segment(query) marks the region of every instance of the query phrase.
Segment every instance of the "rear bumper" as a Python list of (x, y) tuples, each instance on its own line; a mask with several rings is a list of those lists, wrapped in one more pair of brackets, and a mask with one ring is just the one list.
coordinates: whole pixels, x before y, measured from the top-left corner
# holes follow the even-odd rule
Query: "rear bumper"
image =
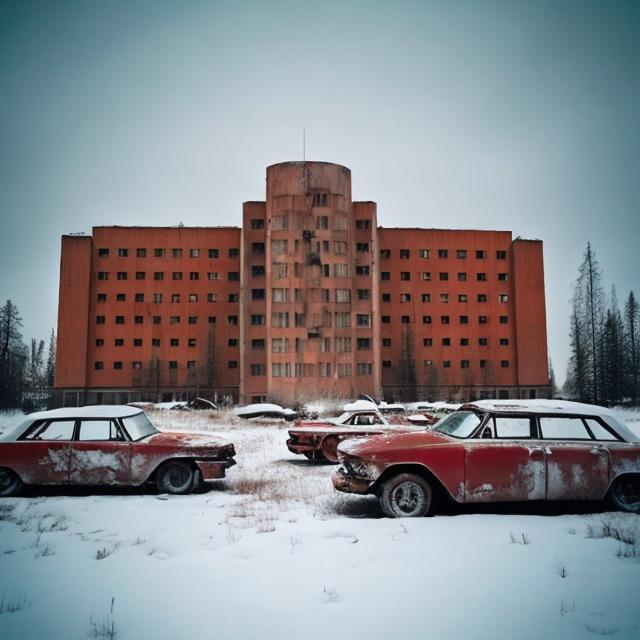
[(313, 452), (318, 448), (312, 443), (308, 443), (296, 442), (289, 438), (286, 443), (288, 448), (292, 453), (299, 454), (303, 454), (307, 452)]
[(224, 460), (212, 461), (201, 461), (197, 460), (195, 461), (202, 475), (202, 480), (206, 482), (218, 479), (224, 478), (226, 470), (227, 469), (236, 464), (235, 460), (232, 458)]
[(371, 488), (374, 483), (374, 481), (354, 477), (346, 474), (344, 470), (340, 467), (332, 476), (332, 481), (334, 488), (339, 491), (347, 493), (364, 494), (370, 493)]

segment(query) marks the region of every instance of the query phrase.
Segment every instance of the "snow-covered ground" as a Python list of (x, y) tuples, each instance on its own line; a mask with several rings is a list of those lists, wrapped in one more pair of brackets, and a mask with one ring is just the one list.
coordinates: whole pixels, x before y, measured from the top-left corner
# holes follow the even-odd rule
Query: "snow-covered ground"
[[(253, 425), (230, 415), (225, 422), (213, 422), (205, 412), (154, 411), (150, 416), (159, 427), (218, 432), (236, 444), (238, 464), (209, 492), (191, 496), (159, 496), (150, 491), (82, 495), (68, 491), (45, 491), (35, 497), (0, 499), (0, 639), (31, 639), (110, 638), (111, 624), (120, 640), (299, 638), (351, 637), (412, 639), (585, 638), (611, 635), (624, 640), (640, 638), (640, 516), (602, 511), (592, 514), (574, 505), (568, 514), (519, 507), (515, 516), (502, 508), (481, 508), (421, 519), (397, 520), (382, 518), (375, 499), (334, 493), (329, 478), (335, 467), (314, 465), (286, 450), (287, 424)], [(640, 412), (621, 416), (640, 435)], [(611, 535), (637, 541), (636, 546), (614, 539)]]

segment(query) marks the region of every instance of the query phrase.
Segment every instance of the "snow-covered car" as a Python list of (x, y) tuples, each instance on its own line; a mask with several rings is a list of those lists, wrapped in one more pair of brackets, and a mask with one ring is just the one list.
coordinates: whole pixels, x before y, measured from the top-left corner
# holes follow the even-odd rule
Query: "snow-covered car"
[(393, 423), (380, 413), (374, 404), (360, 400), (346, 407), (359, 407), (344, 412), (339, 417), (320, 420), (298, 420), (294, 428), (289, 429), (288, 449), (293, 453), (303, 455), (309, 459), (321, 462), (338, 462), (337, 449), (339, 443), (348, 438), (370, 436), (385, 433), (389, 431), (407, 431), (412, 429), (411, 424), (403, 420), (401, 424)]
[(234, 445), (215, 436), (201, 433), (158, 431), (141, 409), (129, 406), (88, 406), (77, 408), (66, 408), (30, 414), (21, 424), (0, 434), (0, 496), (16, 495), (24, 484), (90, 486), (139, 486), (153, 481), (162, 493), (182, 494), (195, 490), (200, 484), (224, 477), (226, 469), (234, 465)]
[(619, 509), (640, 513), (640, 441), (611, 411), (601, 407), (557, 400), (505, 401), (480, 401), (465, 405), (429, 430), (345, 441), (338, 446), (341, 467), (333, 474), (333, 485), (337, 490), (350, 493), (377, 495), (383, 512), (390, 517), (424, 516), (430, 512), (435, 497), (439, 495), (461, 503), (526, 501), (539, 500), (608, 500)]

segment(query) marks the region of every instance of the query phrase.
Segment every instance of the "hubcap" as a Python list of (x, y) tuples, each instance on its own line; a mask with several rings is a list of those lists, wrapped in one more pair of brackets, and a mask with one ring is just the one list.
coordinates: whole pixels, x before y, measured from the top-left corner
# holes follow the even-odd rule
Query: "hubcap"
[(422, 489), (415, 482), (404, 482), (394, 489), (392, 495), (392, 501), (398, 511), (406, 515), (410, 515), (418, 511), (424, 504), (424, 498)]
[(168, 476), (171, 486), (178, 489), (182, 488), (189, 480), (189, 474), (187, 470), (181, 467), (176, 466), (171, 468)]
[(640, 506), (640, 482), (636, 479), (631, 479), (627, 480), (617, 482), (615, 491), (619, 500), (630, 507), (636, 507)]
[(5, 470), (0, 470), (0, 487), (1, 489), (5, 489), (12, 485), (12, 478), (10, 474)]

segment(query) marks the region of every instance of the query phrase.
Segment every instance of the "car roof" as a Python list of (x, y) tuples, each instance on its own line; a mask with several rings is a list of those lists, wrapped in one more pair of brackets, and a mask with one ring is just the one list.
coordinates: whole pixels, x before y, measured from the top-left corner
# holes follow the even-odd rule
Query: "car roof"
[(125, 405), (92, 405), (80, 407), (69, 407), (37, 412), (25, 416), (25, 420), (36, 420), (66, 418), (121, 418), (133, 416), (142, 412), (141, 408)]

